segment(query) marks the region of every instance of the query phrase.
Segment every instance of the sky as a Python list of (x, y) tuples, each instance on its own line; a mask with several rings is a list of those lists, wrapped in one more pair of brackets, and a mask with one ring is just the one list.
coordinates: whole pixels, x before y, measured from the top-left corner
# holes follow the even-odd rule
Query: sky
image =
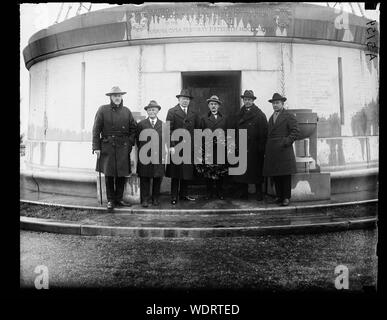
[[(27, 45), (29, 39), (34, 33), (51, 25), (59, 18), (59, 22), (63, 21), (67, 12), (68, 12), (68, 18), (75, 16), (75, 15), (80, 3), (67, 3), (54, 2), (52, 3), (39, 3), (29, 4), (31, 3), (20, 4), (20, 88), (20, 121), (20, 133), (27, 133), (29, 103), (28, 99), (29, 95), (29, 73), (25, 66), (22, 51)], [(365, 15), (369, 18), (379, 21), (379, 11), (375, 10), (365, 10)], [(93, 11), (115, 6), (118, 6), (105, 3), (93, 3), (91, 9)], [(351, 11), (351, 9), (348, 3), (344, 3), (344, 10)], [(326, 3), (319, 3), (309, 2), (307, 3), (322, 5), (326, 6)], [(88, 8), (91, 3), (87, 2), (82, 3)], [(82, 8), (81, 14), (87, 12), (87, 8)], [(359, 10), (357, 4), (353, 8), (358, 12)], [(328, 3), (332, 7), (335, 3), (333, 2)], [(63, 6), (61, 14), (59, 15), (62, 3)], [(364, 8), (364, 3), (359, 4)]]

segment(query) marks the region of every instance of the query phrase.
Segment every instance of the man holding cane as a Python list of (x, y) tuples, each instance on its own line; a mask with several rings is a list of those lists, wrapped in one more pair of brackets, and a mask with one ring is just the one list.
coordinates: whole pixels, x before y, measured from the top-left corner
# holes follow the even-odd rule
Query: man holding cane
[(135, 141), (135, 137), (137, 125), (130, 110), (124, 106), (122, 97), (126, 92), (121, 91), (119, 87), (114, 87), (106, 95), (110, 97), (110, 104), (104, 105), (99, 108), (96, 114), (93, 127), (93, 134), (92, 145), (93, 153), (97, 153), (97, 164), (96, 171), (104, 173), (105, 177), (107, 202), (108, 200), (107, 209), (112, 210), (116, 206), (123, 206), (130, 205), (123, 202), (123, 196), (125, 181), (125, 177), (129, 175), (131, 171), (130, 160), (130, 154)]

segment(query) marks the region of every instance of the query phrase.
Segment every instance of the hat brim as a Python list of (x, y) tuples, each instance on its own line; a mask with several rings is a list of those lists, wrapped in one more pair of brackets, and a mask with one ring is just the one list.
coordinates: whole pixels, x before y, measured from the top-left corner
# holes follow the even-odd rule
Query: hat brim
[(271, 103), (273, 102), (276, 101), (283, 101), (284, 102), (288, 99), (286, 98), (281, 98), (279, 99), (271, 99), (267, 101)]
[(251, 98), (255, 100), (256, 99), (258, 99), (254, 96), (250, 97), (252, 96), (246, 96), (242, 95), (239, 97), (244, 98)]
[(158, 108), (160, 111), (161, 107), (162, 106), (156, 105), (158, 106), (145, 106), (144, 109), (146, 110), (150, 108)]
[(207, 101), (206, 99), (207, 103), (212, 102), (216, 102), (220, 105), (223, 103), (219, 100), (211, 99), (207, 99)]
[(182, 97), (186, 97), (192, 99), (193, 99), (193, 97), (188, 95), (176, 95), (177, 98)]
[(106, 96), (117, 95), (118, 94), (123, 95), (127, 93), (128, 92), (118, 92), (114, 93), (106, 93)]

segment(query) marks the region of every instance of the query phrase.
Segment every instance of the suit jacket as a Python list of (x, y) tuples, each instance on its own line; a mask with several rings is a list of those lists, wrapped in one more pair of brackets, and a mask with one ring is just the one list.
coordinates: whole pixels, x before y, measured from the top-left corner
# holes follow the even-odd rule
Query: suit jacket
[[(216, 120), (214, 116), (210, 111), (208, 114), (200, 118), (200, 127), (202, 130), (209, 129), (213, 132), (218, 129), (222, 129), (224, 133), (224, 144), (221, 144), (220, 148), (222, 148), (224, 155), (224, 161), (220, 164), (227, 164), (226, 142), (227, 132), (229, 125), (228, 117), (219, 112)], [(213, 148), (211, 149), (207, 148), (203, 143), (202, 149), (203, 147), (203, 155), (204, 159), (208, 159), (209, 154), (212, 152), (213, 158), (212, 164), (217, 164), (217, 159), (218, 159), (217, 155), (218, 141), (216, 135), (213, 141)]]
[(297, 172), (294, 151), (292, 146), (294, 141), (299, 137), (300, 132), (296, 118), (292, 113), (285, 109), (283, 109), (278, 116), (274, 124), (273, 115), (269, 118), (268, 132), (268, 136), (265, 155), (263, 172), (264, 176), (275, 176), (292, 174)]
[[(189, 180), (194, 179), (194, 169), (193, 165), (194, 159), (194, 128), (200, 128), (199, 117), (197, 113), (192, 109), (192, 106), (188, 106), (187, 113), (186, 115), (179, 104), (169, 110), (166, 119), (167, 123), (169, 120), (170, 129), (170, 133), (172, 136), (173, 131), (177, 129), (186, 129), (188, 132), (191, 139), (191, 160), (189, 164), (184, 163), (182, 164), (174, 164), (170, 156), (170, 162), (167, 166), (166, 171), (166, 176), (174, 178)], [(182, 142), (184, 143), (183, 138), (184, 137), (180, 137), (178, 141), (170, 141), (170, 146), (173, 147)], [(182, 151), (180, 154), (182, 155)]]
[[(162, 143), (163, 128), (162, 126), (163, 122), (158, 118), (153, 128), (150, 121), (148, 118), (139, 122), (137, 126), (136, 142), (138, 147), (138, 153), (137, 172), (138, 176), (143, 177), (160, 177), (164, 176), (165, 170), (165, 165), (163, 161), (163, 150), (165, 146)], [(152, 163), (147, 164), (143, 164), (140, 157), (140, 152), (143, 147), (148, 144), (152, 137), (148, 137), (146, 141), (140, 141), (139, 139), (141, 132), (146, 129), (155, 130), (153, 131), (157, 133), (156, 138), (158, 140), (152, 140), (151, 144), (152, 148), (147, 153), (148, 157), (152, 158), (151, 151), (157, 157), (158, 163)]]
[(247, 155), (238, 155), (241, 157), (243, 156), (247, 158), (247, 168), (244, 175), (234, 176), (234, 181), (242, 183), (260, 183), (262, 179), (262, 171), (267, 134), (267, 119), (265, 114), (254, 103), (248, 112), (245, 106), (242, 107), (236, 117), (236, 121), (235, 126), (237, 130), (237, 144), (239, 149), (239, 129), (247, 129)]

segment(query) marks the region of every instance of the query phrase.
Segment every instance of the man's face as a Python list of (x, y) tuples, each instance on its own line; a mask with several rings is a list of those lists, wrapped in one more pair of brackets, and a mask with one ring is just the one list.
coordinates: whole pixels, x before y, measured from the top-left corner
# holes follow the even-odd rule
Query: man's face
[(215, 114), (217, 113), (219, 108), (219, 104), (217, 102), (211, 101), (210, 101), (208, 105), (209, 109), (210, 109), (211, 113)]
[(276, 100), (272, 102), (272, 104), (274, 111), (280, 111), (283, 107), (283, 101), (279, 100)]
[(119, 105), (121, 103), (122, 99), (122, 95), (120, 94), (112, 94), (111, 97), (112, 102), (117, 105)]
[(252, 98), (245, 98), (247, 97), (243, 98), (243, 102), (246, 107), (251, 107), (253, 105), (254, 101)]
[(159, 110), (157, 107), (149, 107), (151, 108), (147, 108), (146, 110), (149, 117), (149, 118), (153, 119), (157, 117), (156, 116)]
[(190, 98), (186, 97), (180, 97), (178, 98), (179, 104), (183, 107), (188, 107), (188, 106), (190, 102)]

